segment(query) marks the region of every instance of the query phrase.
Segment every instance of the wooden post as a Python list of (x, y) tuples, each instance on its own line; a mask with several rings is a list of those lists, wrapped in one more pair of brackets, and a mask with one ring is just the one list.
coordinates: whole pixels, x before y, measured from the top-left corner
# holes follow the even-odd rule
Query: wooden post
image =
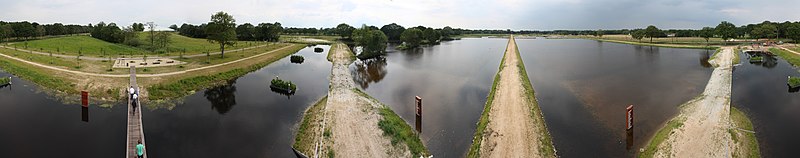
[(626, 109), (626, 130), (631, 130), (633, 127), (633, 105), (629, 105)]
[(86, 91), (81, 91), (81, 95), (82, 105), (84, 107), (88, 107), (88, 99), (89, 93)]
[(417, 96), (415, 96), (416, 110), (416, 116), (420, 116), (421, 118), (422, 114), (422, 101), (421, 97)]

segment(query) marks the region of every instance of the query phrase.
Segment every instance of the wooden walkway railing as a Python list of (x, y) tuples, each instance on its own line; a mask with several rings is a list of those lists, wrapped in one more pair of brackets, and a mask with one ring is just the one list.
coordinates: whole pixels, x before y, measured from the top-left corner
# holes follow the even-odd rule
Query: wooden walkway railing
[[(134, 101), (128, 93), (128, 102), (127, 106), (128, 108), (127, 117), (128, 121), (127, 128), (127, 145), (126, 158), (137, 158), (136, 149), (136, 145), (140, 139), (145, 148), (143, 157), (146, 158), (148, 155), (146, 151), (147, 146), (145, 143), (145, 139), (143, 130), (142, 126), (141, 111), (141, 105), (139, 101)], [(134, 88), (136, 92), (139, 92), (139, 88), (136, 81), (136, 74), (135, 67), (130, 67), (130, 85)], [(135, 108), (130, 105), (136, 104)]]

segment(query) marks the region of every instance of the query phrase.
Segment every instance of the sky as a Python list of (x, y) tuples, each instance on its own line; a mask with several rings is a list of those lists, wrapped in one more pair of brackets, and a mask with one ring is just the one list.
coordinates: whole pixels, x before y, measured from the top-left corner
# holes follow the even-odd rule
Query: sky
[(333, 27), (343, 22), (357, 27), (366, 24), (380, 27), (385, 24), (396, 23), (406, 27), (411, 27), (420, 25), (437, 28), (448, 26), (456, 28), (484, 29), (540, 30), (611, 29), (642, 28), (652, 24), (663, 29), (697, 29), (707, 26), (715, 26), (722, 21), (729, 21), (737, 25), (761, 22), (767, 20), (775, 22), (792, 21), (800, 21), (800, 0), (0, 0), (0, 21), (27, 21), (43, 23), (86, 24), (104, 21), (126, 26), (136, 22), (155, 22), (162, 30), (173, 24), (191, 23), (196, 24), (209, 22), (211, 14), (221, 11), (231, 14), (238, 24), (248, 23), (279, 22), (285, 27)]

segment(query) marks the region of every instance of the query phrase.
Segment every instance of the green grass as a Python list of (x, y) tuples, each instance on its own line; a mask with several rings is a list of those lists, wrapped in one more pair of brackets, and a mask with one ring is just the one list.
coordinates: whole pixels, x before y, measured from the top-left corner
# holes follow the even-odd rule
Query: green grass
[[(38, 40), (28, 41), (28, 50), (43, 52), (51, 52), (54, 54), (79, 55), (79, 50), (83, 56), (102, 56), (103, 54), (100, 50), (105, 51), (107, 55), (127, 55), (131, 53), (140, 54), (145, 51), (141, 49), (120, 44), (117, 44), (104, 41), (88, 36), (67, 36), (63, 37), (51, 38)], [(25, 42), (16, 42), (11, 45), (24, 50)]]
[[(383, 117), (378, 123), (378, 125), (384, 133), (383, 134), (391, 137), (391, 141), (392, 145), (396, 145), (399, 143), (405, 144), (411, 152), (413, 156), (411, 157), (416, 157), (428, 155), (429, 153), (422, 143), (417, 133), (400, 117), (396, 114), (387, 106), (382, 104), (379, 110), (379, 114)], [(373, 98), (359, 89), (354, 87), (352, 90), (363, 97), (368, 98), (378, 103), (380, 103), (377, 99)]]
[(796, 87), (800, 86), (800, 77), (789, 77), (787, 80), (787, 84), (788, 84), (792, 87)]
[(716, 49), (715, 51), (708, 60), (708, 61), (712, 61), (716, 59), (717, 55), (723, 50), (720, 48)]
[(45, 73), (40, 70), (38, 72), (35, 68), (31, 68), (32, 65), (25, 64), (9, 58), (0, 57), (0, 68), (12, 74), (41, 86), (50, 88), (64, 93), (73, 94), (77, 93), (77, 90), (75, 90), (75, 84), (68, 82), (63, 79), (57, 77), (50, 74)]
[(1, 77), (0, 78), (0, 85), (5, 85), (10, 83), (11, 81), (11, 79), (9, 77), (3, 76)]
[(595, 38), (587, 36), (581, 36), (582, 38), (595, 40), (599, 41), (610, 42), (618, 43), (635, 45), (648, 46), (662, 47), (671, 48), (676, 48), (697, 49), (717, 49), (720, 48), (716, 46), (696, 45), (680, 44), (672, 43), (668, 44), (662, 43), (648, 43), (644, 42), (628, 41), (619, 40)]
[(277, 56), (271, 58), (264, 62), (241, 68), (237, 68), (223, 72), (218, 73), (211, 75), (203, 75), (186, 78), (175, 81), (165, 83), (161, 83), (150, 86), (148, 89), (151, 100), (161, 100), (182, 97), (188, 95), (193, 91), (225, 83), (225, 81), (231, 80), (239, 77), (256, 70), (260, 69), (269, 64), (282, 58), (290, 55), (298, 51), (304, 47), (297, 47), (286, 49), (276, 52)]
[[(317, 120), (322, 116), (323, 110), (326, 104), (327, 100), (327, 96), (325, 96), (313, 105), (307, 109), (304, 114), (303, 119), (300, 125), (297, 133), (295, 137), (295, 141), (293, 145), (295, 149), (305, 153), (310, 153), (315, 144), (314, 140), (315, 140), (318, 135), (311, 128), (319, 123), (313, 122)], [(326, 129), (323, 135), (330, 138), (330, 131)]]
[(740, 63), (740, 50), (739, 48), (735, 48), (733, 51), (733, 53), (734, 57), (732, 61), (732, 65), (734, 65)]
[[(332, 44), (341, 38), (338, 36), (316, 35), (282, 35), (279, 37), (279, 41), (283, 42), (292, 43), (313, 44)], [(319, 41), (308, 41), (300, 40), (304, 38), (311, 39), (316, 39), (327, 40), (327, 42)]]
[(770, 48), (769, 51), (776, 54), (791, 64), (796, 67), (800, 67), (800, 55), (795, 54), (778, 48)]
[[(206, 52), (220, 52), (219, 44), (210, 42), (206, 39), (198, 38), (193, 38), (180, 35), (171, 32), (169, 38), (171, 42), (168, 46), (169, 55), (179, 55), (179, 52), (186, 51), (185, 55), (199, 54), (203, 54)], [(245, 41), (239, 41), (233, 46), (226, 46), (224, 50), (228, 51), (236, 49), (250, 47), (265, 44), (267, 43), (265, 42)], [(146, 32), (140, 32), (137, 37), (143, 44), (138, 47), (144, 50), (150, 50), (151, 46), (149, 36), (149, 32), (145, 31)]]
[(682, 118), (676, 118), (671, 120), (665, 125), (665, 126), (658, 131), (657, 132), (650, 141), (645, 148), (644, 152), (639, 153), (638, 157), (649, 158), (654, 157), (655, 152), (658, 150), (658, 146), (665, 140), (666, 140), (673, 130), (682, 127), (685, 120)]
[[(760, 157), (760, 150), (758, 144), (757, 139), (754, 133), (743, 131), (736, 129), (730, 129), (729, 131), (731, 135), (733, 140), (737, 143), (741, 143), (740, 148), (747, 156), (737, 155), (741, 152), (733, 152), (733, 157)], [(731, 121), (735, 127), (745, 130), (754, 131), (752, 123), (745, 113), (744, 113), (737, 108), (731, 105), (731, 110), (730, 117)]]
[[(331, 45), (331, 48), (330, 46), (326, 59), (327, 57), (327, 60), (332, 62), (333, 60), (333, 51), (339, 49), (339, 47), (344, 46), (346, 47), (346, 45), (342, 43), (338, 43)], [(353, 61), (357, 59), (357, 57), (351, 52), (349, 48), (345, 48), (345, 50), (348, 50), (348, 54), (350, 58), (351, 61)]]
[(551, 135), (550, 135), (548, 130), (547, 130), (545, 121), (543, 119), (543, 115), (536, 99), (534, 90), (527, 74), (524, 63), (520, 55), (518, 47), (516, 47), (516, 54), (518, 61), (519, 74), (521, 74), (521, 78), (525, 92), (527, 101), (533, 104), (530, 106), (531, 117), (534, 121), (535, 126), (539, 127), (537, 132), (543, 137), (539, 142), (540, 150), (543, 157), (556, 157)]
[(475, 133), (469, 150), (466, 157), (475, 158), (480, 157), (480, 146), (482, 142), (482, 138), (487, 125), (489, 121), (489, 117), (488, 115), (491, 110), (491, 103), (493, 102), (497, 87), (497, 85), (500, 79), (500, 72), (503, 70), (505, 61), (505, 53), (501, 60), (500, 65), (494, 79), (491, 90), (488, 95), (484, 107), (483, 111), (479, 119)]
[(754, 56), (750, 58), (750, 62), (761, 62), (763, 61), (763, 57), (759, 56)]

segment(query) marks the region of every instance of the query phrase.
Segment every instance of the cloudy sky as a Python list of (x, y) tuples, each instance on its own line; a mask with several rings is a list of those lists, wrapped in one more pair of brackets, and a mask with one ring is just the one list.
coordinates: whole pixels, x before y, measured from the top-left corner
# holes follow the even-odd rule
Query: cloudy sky
[(210, 15), (218, 11), (224, 11), (234, 16), (238, 23), (280, 22), (285, 27), (332, 27), (342, 22), (357, 26), (364, 24), (379, 26), (393, 22), (407, 27), (421, 25), (433, 27), (449, 26), (462, 28), (479, 29), (549, 30), (560, 29), (608, 29), (637, 28), (652, 24), (664, 28), (700, 28), (704, 26), (714, 26), (724, 20), (739, 25), (764, 21), (800, 21), (800, 0), (606, 0), (0, 0), (0, 21), (29, 21), (43, 23), (87, 24), (102, 21), (128, 25), (134, 22), (145, 22), (152, 21), (164, 28), (172, 24), (191, 23), (197, 24), (209, 21)]

